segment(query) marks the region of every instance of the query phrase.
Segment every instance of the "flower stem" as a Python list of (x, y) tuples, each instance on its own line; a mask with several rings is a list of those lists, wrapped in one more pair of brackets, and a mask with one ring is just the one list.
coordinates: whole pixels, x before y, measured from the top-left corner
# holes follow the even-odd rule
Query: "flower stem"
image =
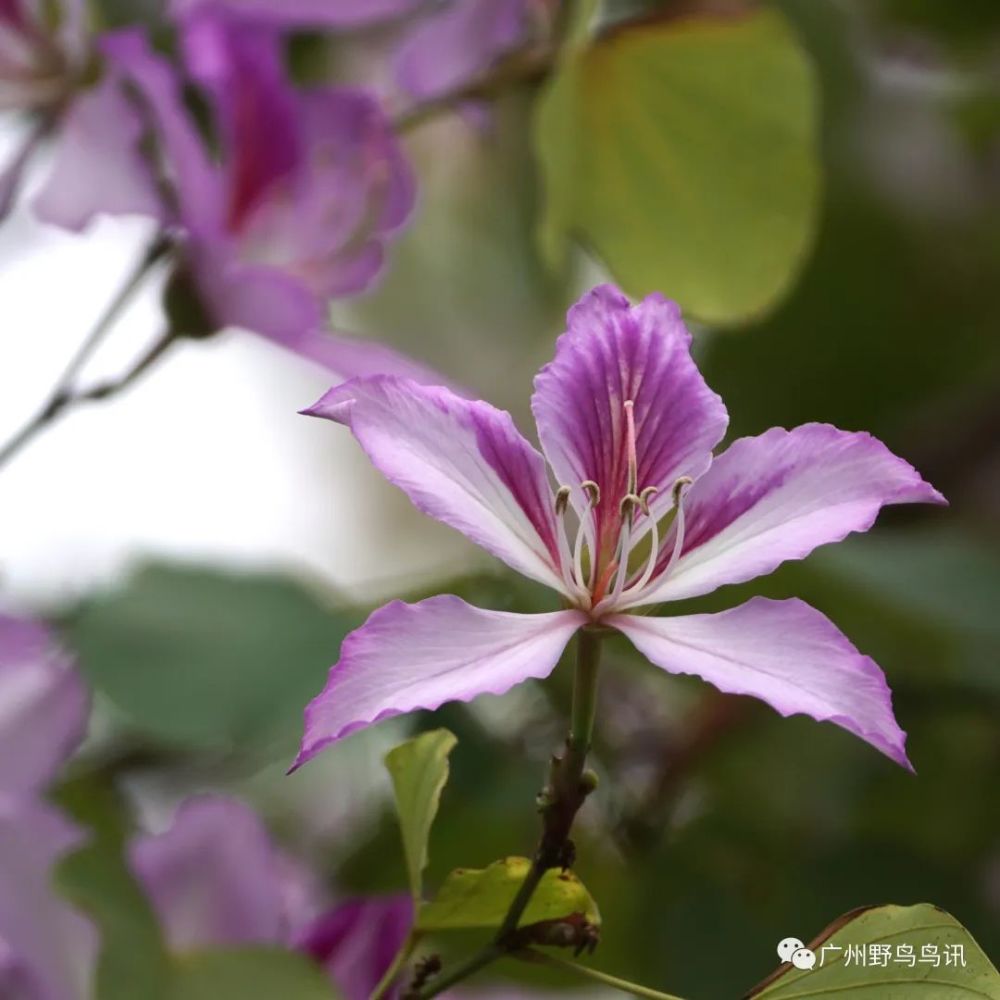
[(111, 383), (88, 392), (74, 393), (72, 386), (78, 375), (155, 265), (167, 252), (168, 242), (160, 237), (147, 250), (104, 311), (93, 328), (70, 359), (46, 402), (36, 415), (0, 449), (0, 467), (7, 463), (40, 432), (71, 406), (86, 400), (103, 398), (122, 388), (159, 356), (166, 345), (159, 341), (153, 350), (141, 359), (137, 368), (118, 383)]
[(571, 728), (568, 743), (571, 752), (580, 757), (578, 767), (581, 775), (591, 742), (596, 712), (597, 685), (602, 637), (600, 632), (584, 628), (577, 634), (577, 660), (573, 694)]
[(577, 633), (576, 646), (577, 659), (574, 680), (571, 723), (563, 756), (553, 756), (548, 784), (541, 795), (542, 835), (531, 865), (492, 942), (451, 972), (438, 978), (425, 990), (412, 994), (413, 1000), (428, 1000), (504, 955), (522, 949), (526, 943), (518, 933), (520, 921), (545, 873), (552, 868), (571, 867), (574, 851), (569, 836), (576, 815), (596, 785), (596, 779), (584, 771), (590, 747), (596, 710), (598, 673), (603, 632), (598, 629), (583, 628)]
[(574, 679), (571, 724), (564, 755), (553, 759), (549, 786), (543, 793), (543, 834), (531, 867), (496, 936), (497, 943), (507, 940), (516, 930), (521, 917), (546, 871), (556, 867), (569, 867), (572, 861), (569, 834), (577, 813), (594, 785), (584, 781), (584, 769), (591, 742), (595, 715), (601, 636), (600, 632), (581, 629), (577, 635), (577, 659)]
[(581, 976), (592, 979), (627, 993), (652, 1000), (684, 1000), (678, 996), (661, 992), (644, 986), (627, 981), (576, 962), (529, 948), (519, 953), (516, 957), (546, 965), (571, 971)]

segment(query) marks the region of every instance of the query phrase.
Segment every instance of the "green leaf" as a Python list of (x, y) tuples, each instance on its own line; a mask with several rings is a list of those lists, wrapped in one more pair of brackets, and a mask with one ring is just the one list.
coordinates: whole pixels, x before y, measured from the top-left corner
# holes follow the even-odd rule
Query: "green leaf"
[(570, 236), (593, 248), (623, 287), (635, 296), (661, 290), (700, 320), (730, 324), (766, 310), (786, 291), (812, 240), (818, 199), (817, 90), (811, 67), (783, 18), (772, 10), (743, 15), (651, 19), (600, 35), (590, 46), (569, 53), (539, 102), (535, 137), (546, 193), (542, 246), (550, 260), (558, 256)]
[[(751, 992), (749, 997), (777, 1000), (805, 997), (850, 997), (854, 1000), (892, 1000), (966, 1000), (975, 996), (992, 1000), (1000, 995), (1000, 975), (966, 929), (954, 917), (928, 903), (906, 907), (891, 905), (854, 910), (835, 921), (807, 946), (816, 956), (816, 965), (811, 970), (785, 965)], [(889, 945), (891, 957), (886, 966), (847, 962), (847, 946), (860, 947), (867, 954), (869, 945)], [(896, 960), (901, 948), (915, 957), (914, 967)], [(956, 954), (958, 948), (966, 964), (946, 964), (945, 953)], [(926, 955), (932, 960), (920, 961)]]
[[(447, 878), (435, 898), (420, 909), (416, 925), (418, 930), (427, 932), (475, 928), (496, 928), (500, 926), (531, 865), (529, 858), (507, 857), (483, 869), (456, 869)], [(519, 926), (527, 926), (544, 921), (557, 920), (576, 914), (582, 914), (591, 924), (600, 925), (600, 916), (596, 904), (582, 883), (573, 873), (553, 869), (546, 872), (521, 918)]]
[(170, 1000), (286, 1000), (336, 1000), (336, 995), (328, 978), (312, 961), (301, 955), (276, 949), (249, 948), (221, 951), (208, 951), (185, 954), (174, 959)]
[(412, 896), (419, 904), (422, 890), (422, 874), (428, 862), (428, 843), (431, 826), (437, 813), (441, 794), (449, 774), (448, 756), (457, 742), (455, 736), (444, 728), (421, 734), (395, 748), (387, 754), (385, 762), (392, 778)]
[(77, 652), (86, 679), (143, 732), (166, 741), (207, 748), (291, 747), (300, 729), (302, 708), (321, 688), (344, 634), (357, 623), (357, 615), (329, 607), (300, 583), (270, 574), (236, 574), (195, 567), (150, 563), (119, 588), (86, 603), (66, 624), (67, 643)]

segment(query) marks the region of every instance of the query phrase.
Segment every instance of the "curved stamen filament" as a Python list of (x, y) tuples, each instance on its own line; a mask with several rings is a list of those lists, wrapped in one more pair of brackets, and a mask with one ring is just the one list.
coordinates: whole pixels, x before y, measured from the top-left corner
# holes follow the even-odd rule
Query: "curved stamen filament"
[(614, 585), (608, 599), (613, 603), (617, 601), (623, 591), (628, 574), (628, 563), (631, 552), (633, 536), (632, 531), (632, 523), (635, 510), (642, 504), (641, 499), (633, 493), (629, 493), (622, 499), (621, 504), (622, 523), (617, 550), (617, 566)]
[(619, 596), (626, 600), (640, 591), (647, 584), (653, 573), (659, 552), (659, 528), (657, 520), (651, 513), (648, 502), (650, 496), (657, 491), (655, 487), (648, 487), (642, 491), (640, 498), (642, 502), (643, 511), (650, 520), (651, 545), (646, 564), (640, 578)]
[(682, 476), (675, 483), (673, 488), (674, 498), (674, 505), (676, 510), (675, 523), (675, 537), (674, 546), (670, 558), (663, 570), (661, 576), (665, 577), (673, 568), (679, 557), (684, 544), (685, 530), (685, 518), (683, 500), (683, 492), (685, 488), (691, 485), (693, 481), (690, 477)]
[(572, 555), (567, 534), (565, 516), (571, 491), (569, 486), (560, 486), (557, 491), (554, 505), (557, 521), (556, 537), (559, 554), (560, 571), (564, 583), (570, 593), (580, 596), (581, 587), (573, 577), (572, 568)]
[(577, 580), (583, 589), (590, 591), (590, 582), (584, 579), (583, 564), (582, 558), (584, 541), (588, 544), (592, 557), (591, 575), (595, 568), (593, 554), (596, 549), (596, 536), (593, 516), (591, 512), (600, 502), (600, 489), (596, 482), (590, 480), (586, 480), (580, 485), (589, 502), (589, 509), (586, 515), (581, 515), (576, 540), (574, 547), (573, 564)]
[(580, 513), (575, 540), (571, 551), (565, 517), (571, 497), (571, 487), (564, 485), (558, 488), (555, 499), (555, 512), (559, 523), (557, 533), (561, 575), (569, 591), (581, 599), (590, 600), (590, 586), (584, 578), (583, 563), (583, 549), (586, 542), (593, 553), (595, 547), (595, 529), (592, 511), (600, 501), (600, 491), (598, 485), (589, 479), (581, 483), (581, 488), (588, 501), (588, 509)]
[[(648, 499), (643, 506), (643, 511), (651, 520), (650, 528), (651, 540), (650, 551), (643, 571), (627, 589), (616, 586), (614, 593), (601, 606), (614, 604), (624, 605), (636, 599), (647, 585), (654, 574), (660, 553), (659, 523), (649, 510)], [(659, 576), (665, 576), (674, 565), (683, 546), (685, 525), (683, 505), (683, 490), (692, 483), (692, 478), (684, 476), (676, 481), (673, 488), (675, 519), (677, 533), (670, 559)], [(643, 491), (640, 499), (647, 497), (648, 489)]]

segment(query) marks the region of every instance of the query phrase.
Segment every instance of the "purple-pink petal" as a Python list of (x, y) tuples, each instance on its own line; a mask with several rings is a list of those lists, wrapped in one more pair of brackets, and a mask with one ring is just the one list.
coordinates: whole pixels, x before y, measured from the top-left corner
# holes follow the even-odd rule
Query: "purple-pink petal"
[(221, 326), (231, 326), (249, 330), (270, 340), (300, 357), (312, 361), (344, 380), (382, 374), (402, 377), (430, 385), (447, 385), (450, 381), (443, 374), (377, 341), (342, 335), (327, 330), (319, 303), (300, 283), (277, 269), (243, 264), (203, 247), (200, 252), (193, 254), (193, 263), (206, 304)]
[(905, 752), (905, 734), (894, 719), (890, 691), (883, 673), (872, 659), (860, 653), (827, 617), (798, 599), (776, 601), (759, 597), (722, 613), (672, 617), (648, 617), (623, 614), (610, 616), (604, 622), (622, 631), (651, 662), (669, 672), (697, 675), (724, 692), (756, 696), (785, 716), (802, 713), (822, 721), (830, 721), (866, 741), (900, 765), (912, 769)]
[[(386, 972), (409, 932), (413, 922), (413, 902), (407, 894), (379, 897), (360, 897), (347, 900), (317, 918), (298, 935), (297, 946), (299, 950), (311, 956), (329, 972), (332, 981), (346, 1000), (367, 1000)], [(392, 1000), (399, 991), (386, 994), (387, 1000)]]
[(584, 503), (577, 486), (586, 479), (597, 483), (602, 499), (596, 510), (600, 551), (605, 558), (617, 539), (619, 503), (627, 491), (628, 458), (624, 402), (634, 401), (639, 490), (654, 486), (659, 492), (652, 502), (653, 515), (662, 516), (672, 505), (672, 487), (678, 476), (699, 476), (711, 462), (711, 451), (725, 433), (728, 417), (720, 398), (706, 385), (690, 355), (690, 335), (684, 326), (678, 306), (655, 293), (633, 307), (618, 289), (604, 284), (588, 294), (569, 312), (567, 332), (558, 339), (555, 357), (536, 377), (532, 406), (544, 451), (560, 483), (573, 487), (575, 502)]
[[(647, 590), (638, 603), (648, 604), (706, 594), (725, 584), (739, 583), (770, 572), (786, 560), (803, 558), (819, 545), (839, 541), (852, 532), (869, 530), (883, 505), (914, 502), (945, 503), (945, 499), (908, 464), (867, 433), (848, 433), (826, 424), (806, 424), (789, 431), (776, 427), (757, 437), (738, 439), (714, 461), (709, 471), (691, 487), (685, 498), (685, 535), (680, 558), (667, 576)], [(673, 531), (662, 548), (661, 568), (673, 547)]]
[(131, 867), (150, 897), (172, 950), (251, 944), (284, 944), (290, 933), (283, 860), (257, 815), (240, 801), (215, 795), (189, 798), (180, 805), (170, 828), (161, 834), (135, 837), (129, 849)]
[(153, 168), (140, 147), (147, 128), (136, 105), (127, 96), (113, 73), (92, 89), (76, 98), (60, 124), (53, 167), (45, 185), (34, 201), (35, 213), (44, 221), (75, 231), (81, 230), (97, 214), (140, 214), (163, 220), (166, 210), (157, 188)]
[(339, 166), (341, 182), (348, 191), (362, 186), (366, 191), (364, 207), (367, 225), (374, 233), (387, 234), (397, 231), (408, 219), (413, 209), (416, 193), (416, 179), (388, 118), (374, 94), (361, 88), (338, 87), (307, 91), (303, 101), (303, 129), (313, 161), (310, 168), (322, 177), (324, 164), (331, 162)]
[(85, 731), (89, 705), (87, 693), (70, 660), (45, 627), (32, 621), (0, 615), (0, 794), (40, 793), (81, 741)]
[[(81, 843), (80, 832), (47, 803), (29, 796), (21, 798), (0, 793), (0, 996), (36, 1000), (87, 1000), (91, 995), (91, 980), (96, 964), (98, 937), (92, 924), (71, 908), (52, 884), (53, 866)], [(4, 992), (4, 988), (16, 985), (28, 989), (26, 993)]]
[(128, 28), (102, 36), (101, 50), (107, 61), (107, 72), (124, 84), (150, 138), (157, 179), (169, 186), (164, 209), (172, 220), (179, 223), (188, 231), (207, 238), (217, 237), (223, 232), (227, 202), (224, 180), (219, 170), (210, 162), (200, 135), (183, 102), (181, 82), (170, 63), (153, 50), (145, 33), (139, 28)]
[(429, 16), (409, 32), (396, 57), (396, 78), (401, 88), (417, 99), (427, 99), (439, 96), (485, 73), (498, 56), (517, 44), (526, 28), (527, 12), (525, 0), (457, 0), (444, 9)]
[(518, 432), (509, 414), (481, 401), (468, 401), (446, 388), (420, 385), (406, 379), (381, 377), (355, 380), (331, 390), (305, 413), (348, 425), (376, 468), (391, 482), (403, 490), (419, 509), (460, 531), (518, 571), (562, 592), (553, 498), (542, 457)]
[(460, 388), (451, 383), (445, 375), (380, 342), (314, 329), (294, 338), (287, 346), (300, 356), (307, 357), (345, 379), (367, 378), (379, 375), (386, 375), (409, 379), (427, 385), (447, 386), (459, 392)]
[(179, 36), (188, 73), (210, 99), (224, 151), (223, 156), (228, 174), (226, 217), (227, 229), (238, 230), (253, 207), (266, 197), (276, 183), (295, 170), (303, 155), (294, 94), (289, 86), (282, 61), (282, 39), (277, 31), (226, 14), (222, 9), (204, 6), (183, 20)]
[(174, 13), (183, 14), (206, 8), (219, 8), (252, 20), (267, 24), (289, 28), (325, 27), (340, 28), (357, 28), (403, 15), (427, 2), (427, 0), (173, 0), (171, 8)]
[[(242, 260), (281, 269), (293, 277), (320, 300), (358, 293), (370, 287), (383, 269), (386, 240), (405, 223), (414, 205), (415, 179), (381, 107), (368, 92), (347, 88), (335, 88), (295, 95), (296, 135), (302, 149), (291, 169), (276, 178), (256, 201), (244, 197), (240, 211), (231, 216), (234, 250)], [(257, 142), (266, 145), (274, 140), (270, 131), (259, 127), (257, 114), (252, 116), (248, 134), (259, 129), (255, 143), (248, 141), (240, 156), (247, 155), (252, 162), (262, 159), (252, 149)]]
[(482, 694), (502, 694), (525, 679), (546, 677), (554, 668), (570, 638), (587, 620), (581, 612), (569, 610), (545, 614), (527, 615), (478, 609), (451, 595), (441, 595), (411, 605), (397, 600), (374, 612), (365, 623), (344, 640), (339, 661), (332, 667), (324, 690), (306, 709), (304, 738), (294, 768), (316, 755), (322, 748), (360, 728), (389, 717), (420, 709), (433, 709), (450, 700), (468, 701)]

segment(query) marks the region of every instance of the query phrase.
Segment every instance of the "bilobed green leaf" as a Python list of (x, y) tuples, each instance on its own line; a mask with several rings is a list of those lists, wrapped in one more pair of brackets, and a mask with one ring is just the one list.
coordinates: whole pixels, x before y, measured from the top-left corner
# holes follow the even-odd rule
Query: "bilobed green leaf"
[[(812, 970), (786, 965), (748, 995), (753, 998), (788, 1000), (799, 997), (862, 1000), (994, 1000), (1000, 996), (1000, 975), (969, 933), (953, 916), (927, 903), (907, 907), (890, 905), (861, 909), (840, 917), (807, 946), (818, 957)], [(846, 959), (848, 945), (868, 953), (868, 945), (889, 946), (891, 956), (885, 965)], [(910, 967), (908, 958), (898, 962), (899, 955), (914, 955), (914, 966)]]
[(337, 995), (329, 979), (315, 963), (304, 956), (289, 951), (261, 948), (245, 948), (232, 950), (195, 952), (176, 957), (173, 962), (169, 1000), (337, 1000)]
[(85, 603), (65, 624), (67, 645), (76, 652), (88, 683), (105, 695), (142, 732), (169, 742), (207, 748), (266, 747), (271, 753), (291, 750), (300, 731), (302, 707), (321, 689), (345, 633), (357, 623), (359, 615), (329, 607), (297, 581), (266, 573), (231, 573), (200, 567), (149, 563), (119, 588)]
[[(507, 857), (483, 869), (457, 869), (448, 876), (435, 898), (420, 909), (417, 919), (417, 929), (426, 932), (475, 928), (496, 928), (500, 926), (531, 865), (529, 858)], [(591, 924), (599, 925), (600, 917), (596, 904), (580, 880), (572, 872), (550, 869), (543, 877), (520, 921), (519, 927), (580, 914)]]
[(818, 200), (817, 91), (811, 67), (784, 19), (772, 9), (743, 14), (650, 19), (611, 31), (567, 55), (541, 98), (536, 121), (536, 145), (543, 173), (546, 200), (542, 244), (550, 258), (559, 253), (568, 235), (593, 248), (627, 292), (637, 296), (660, 290), (698, 319), (719, 324), (741, 321), (770, 307), (789, 285), (812, 240)]
[(428, 859), (428, 843), (431, 827), (439, 806), (441, 792), (448, 779), (449, 769), (448, 756), (458, 740), (447, 729), (439, 729), (421, 734), (393, 749), (386, 755), (386, 765), (392, 778), (411, 890), (414, 900), (419, 903), (422, 889), (422, 874)]

